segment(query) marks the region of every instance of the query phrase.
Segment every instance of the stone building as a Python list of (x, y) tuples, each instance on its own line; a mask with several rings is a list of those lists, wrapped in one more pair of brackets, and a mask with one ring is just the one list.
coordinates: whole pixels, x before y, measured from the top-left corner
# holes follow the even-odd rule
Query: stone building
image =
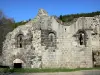
[(59, 22), (55, 17), (51, 16), (49, 16), (45, 10), (41, 9), (40, 9), (37, 16), (35, 18), (24, 25), (18, 27), (11, 32), (8, 33), (6, 37), (6, 39), (3, 44), (3, 53), (2, 57), (3, 59), (2, 61), (3, 65), (6, 65), (12, 67), (19, 68), (23, 67), (21, 68), (88, 68), (95, 67), (100, 65), (100, 16), (90, 17), (80, 17), (75, 21), (71, 23), (68, 25), (63, 25), (63, 23)]

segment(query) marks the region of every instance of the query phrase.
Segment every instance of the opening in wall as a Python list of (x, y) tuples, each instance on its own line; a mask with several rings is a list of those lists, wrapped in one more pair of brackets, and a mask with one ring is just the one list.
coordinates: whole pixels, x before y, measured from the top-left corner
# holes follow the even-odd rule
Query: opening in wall
[(22, 63), (14, 63), (14, 68), (22, 68)]
[(23, 61), (19, 59), (15, 59), (13, 62), (13, 67), (16, 68), (22, 68)]
[(92, 55), (93, 67), (100, 67), (100, 51), (94, 51), (96, 52), (92, 52)]
[(84, 30), (80, 30), (79, 32), (78, 30), (78, 34), (77, 32), (78, 36), (79, 44), (81, 45), (85, 45), (86, 47), (86, 37), (87, 39), (86, 32)]
[(50, 33), (48, 37), (49, 39), (49, 46), (55, 46), (56, 37), (54, 33)]
[(84, 34), (82, 32), (79, 36), (80, 45), (84, 45)]
[(24, 38), (23, 34), (19, 34), (17, 37), (17, 46), (18, 48), (22, 48), (23, 46), (23, 36)]

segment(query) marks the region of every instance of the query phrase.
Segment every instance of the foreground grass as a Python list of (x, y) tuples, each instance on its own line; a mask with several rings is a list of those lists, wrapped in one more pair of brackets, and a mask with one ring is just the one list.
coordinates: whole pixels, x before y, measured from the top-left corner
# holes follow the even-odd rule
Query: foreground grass
[(48, 68), (44, 69), (36, 69), (38, 68), (33, 69), (29, 68), (31, 69), (27, 68), (23, 69), (25, 68), (22, 69), (9, 69), (5, 68), (7, 69), (1, 68), (0, 67), (0, 72), (12, 72), (25, 73), (37, 73), (41, 72), (39, 73), (46, 72), (70, 72), (84, 70), (100, 70), (100, 68), (78, 68), (74, 69), (60, 68), (52, 68), (50, 69), (51, 68), (46, 69)]

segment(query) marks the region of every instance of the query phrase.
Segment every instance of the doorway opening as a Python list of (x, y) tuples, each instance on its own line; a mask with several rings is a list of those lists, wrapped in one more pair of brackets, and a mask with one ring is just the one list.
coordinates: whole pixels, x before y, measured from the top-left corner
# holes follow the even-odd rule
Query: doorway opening
[(14, 63), (14, 68), (22, 68), (22, 63)]
[(100, 51), (94, 51), (96, 52), (92, 52), (92, 55), (93, 67), (100, 67)]
[(15, 59), (13, 62), (13, 67), (16, 68), (22, 68), (23, 62), (21, 59)]

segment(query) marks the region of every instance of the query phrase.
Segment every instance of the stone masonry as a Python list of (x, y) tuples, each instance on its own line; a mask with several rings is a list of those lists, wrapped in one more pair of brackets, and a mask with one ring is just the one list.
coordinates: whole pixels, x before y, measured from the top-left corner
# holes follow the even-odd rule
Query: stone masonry
[(47, 12), (45, 10), (41, 9), (40, 9), (37, 16), (32, 20), (25, 24), (26, 25), (19, 26), (11, 32), (7, 34), (6, 39), (3, 44), (3, 47), (2, 64), (5, 65), (12, 67), (14, 67), (14, 64), (17, 63), (21, 63), (22, 68), (89, 68), (93, 67), (98, 66), (100, 65), (100, 16), (90, 17), (80, 17), (74, 22), (69, 25), (63, 25), (63, 24), (58, 22), (56, 18), (52, 16), (49, 16)]

